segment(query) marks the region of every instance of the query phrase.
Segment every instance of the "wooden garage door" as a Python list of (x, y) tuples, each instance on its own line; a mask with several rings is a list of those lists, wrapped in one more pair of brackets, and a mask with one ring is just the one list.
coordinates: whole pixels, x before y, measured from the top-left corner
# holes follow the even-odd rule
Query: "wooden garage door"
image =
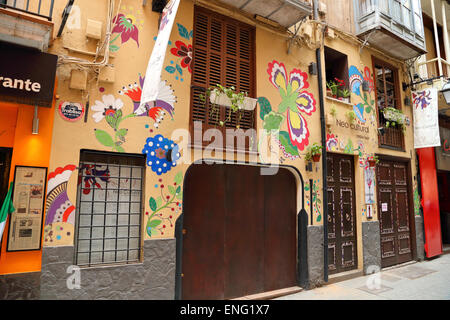
[(281, 168), (276, 176), (261, 176), (259, 167), (239, 165), (195, 165), (189, 171), (185, 180), (182, 264), (182, 299), (227, 299), (294, 286), (296, 285), (296, 184), (291, 172)]
[(406, 262), (412, 260), (410, 221), (410, 211), (408, 189), (409, 191), (409, 185), (407, 170), (407, 163), (382, 160), (377, 166), (377, 183), (378, 215), (380, 222), (380, 231), (382, 267), (386, 267)]
[(328, 222), (328, 262), (329, 274), (333, 274), (358, 268), (357, 267), (357, 251), (356, 228), (355, 195), (354, 172), (354, 161), (352, 156), (328, 153), (327, 160)]

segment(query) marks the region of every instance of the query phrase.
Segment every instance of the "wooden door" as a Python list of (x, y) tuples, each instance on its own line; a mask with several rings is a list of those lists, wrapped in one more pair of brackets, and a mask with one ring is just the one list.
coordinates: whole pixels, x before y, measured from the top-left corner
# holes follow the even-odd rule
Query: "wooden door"
[(276, 176), (261, 176), (259, 167), (239, 165), (195, 165), (189, 170), (185, 180), (185, 194), (183, 218), (183, 228), (185, 232), (183, 238), (182, 265), (182, 299), (229, 299), (257, 293), (289, 287), (296, 285), (297, 264), (296, 243), (296, 184), (292, 175), (287, 169), (280, 169)]
[(381, 257), (382, 268), (406, 262), (412, 260), (412, 247), (410, 225), (410, 209), (409, 194), (408, 190), (410, 190), (408, 174), (408, 167), (406, 162), (400, 162), (381, 160), (377, 166), (377, 183), (378, 215), (380, 223)]
[(327, 227), (328, 229), (328, 262), (329, 274), (333, 274), (358, 268), (357, 267), (357, 251), (356, 228), (355, 195), (354, 172), (354, 161), (352, 156), (328, 153), (327, 155), (328, 215)]

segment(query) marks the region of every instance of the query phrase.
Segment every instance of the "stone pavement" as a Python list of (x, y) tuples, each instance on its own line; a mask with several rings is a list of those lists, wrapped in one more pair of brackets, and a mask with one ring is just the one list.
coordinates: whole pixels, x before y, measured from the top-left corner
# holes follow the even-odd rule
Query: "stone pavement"
[(436, 258), (421, 262), (414, 263), (382, 271), (376, 274), (364, 276), (328, 285), (310, 290), (305, 290), (298, 293), (277, 298), (276, 300), (450, 300), (450, 254), (445, 254)]

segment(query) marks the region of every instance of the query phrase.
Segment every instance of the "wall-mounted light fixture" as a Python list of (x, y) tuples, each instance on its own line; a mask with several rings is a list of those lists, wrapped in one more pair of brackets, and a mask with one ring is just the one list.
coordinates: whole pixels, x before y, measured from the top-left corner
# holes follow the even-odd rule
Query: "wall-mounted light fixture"
[(315, 62), (311, 62), (308, 67), (309, 74), (312, 75), (317, 75), (317, 64)]
[(440, 92), (442, 93), (447, 104), (448, 105), (450, 105), (450, 81), (449, 81), (445, 84), (444, 84)]
[(39, 106), (35, 105), (34, 110), (34, 115), (32, 125), (32, 134), (39, 134), (39, 124), (38, 111), (38, 107)]

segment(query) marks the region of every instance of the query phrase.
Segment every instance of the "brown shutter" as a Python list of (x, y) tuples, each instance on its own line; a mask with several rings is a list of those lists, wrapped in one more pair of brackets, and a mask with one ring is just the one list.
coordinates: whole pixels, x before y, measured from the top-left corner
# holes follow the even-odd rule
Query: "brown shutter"
[[(250, 97), (255, 97), (255, 43), (255, 32), (253, 27), (219, 14), (200, 7), (195, 7), (194, 22), (194, 36), (193, 47), (194, 53), (192, 73), (191, 98), (191, 133), (194, 137), (193, 126), (193, 121), (202, 121), (203, 131), (213, 127), (224, 133), (226, 128), (219, 126), (219, 121), (224, 121), (228, 116), (229, 109), (220, 107), (217, 113), (212, 113), (209, 104), (204, 105), (198, 95), (205, 94), (207, 88), (219, 84), (229, 87), (234, 86), (237, 92), (246, 91)], [(231, 120), (225, 127), (235, 128), (238, 122), (241, 129), (255, 128), (255, 111), (243, 111), (240, 116), (236, 113), (231, 113)], [(201, 141), (194, 141), (195, 144), (201, 144)], [(203, 144), (208, 145), (209, 141)]]

